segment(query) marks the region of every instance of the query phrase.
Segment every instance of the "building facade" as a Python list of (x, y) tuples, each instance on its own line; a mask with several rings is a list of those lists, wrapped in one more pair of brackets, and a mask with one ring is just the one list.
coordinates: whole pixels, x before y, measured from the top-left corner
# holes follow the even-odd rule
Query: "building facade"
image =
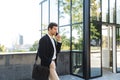
[(40, 10), (41, 20), (40, 25), (41, 23), (41, 36), (43, 36), (47, 31), (47, 26), (50, 22), (54, 22), (58, 23), (59, 27), (59, 33), (62, 37), (62, 44), (63, 42), (62, 48), (62, 52), (66, 51), (70, 53), (70, 73), (74, 75), (78, 76), (82, 78), (87, 79), (99, 77), (103, 75), (103, 70), (108, 70), (114, 73), (119, 73), (120, 71), (120, 38), (120, 11), (120, 4), (118, 4), (120, 1), (118, 0), (42, 0), (39, 5), (40, 5)]

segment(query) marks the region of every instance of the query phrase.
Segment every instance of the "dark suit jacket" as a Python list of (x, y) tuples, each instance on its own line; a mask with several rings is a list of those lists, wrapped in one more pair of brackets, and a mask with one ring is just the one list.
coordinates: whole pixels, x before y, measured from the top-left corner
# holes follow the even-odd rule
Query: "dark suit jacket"
[[(54, 49), (51, 41), (48, 35), (46, 33), (46, 35), (42, 37), (39, 41), (39, 45), (38, 50), (37, 52), (41, 60), (41, 65), (44, 66), (49, 67), (50, 63), (51, 63), (54, 52)], [(55, 42), (56, 49), (56, 53), (57, 51), (56, 56), (57, 58), (57, 52), (58, 54), (60, 51), (61, 47), (61, 43), (57, 42)]]

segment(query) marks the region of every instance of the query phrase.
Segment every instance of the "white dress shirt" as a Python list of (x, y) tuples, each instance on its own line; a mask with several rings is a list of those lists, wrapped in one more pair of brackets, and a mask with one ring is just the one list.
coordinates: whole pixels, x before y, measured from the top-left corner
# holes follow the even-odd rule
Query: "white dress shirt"
[(52, 43), (54, 50), (54, 52), (52, 60), (55, 60), (56, 58), (56, 49), (54, 39), (48, 34), (49, 37)]

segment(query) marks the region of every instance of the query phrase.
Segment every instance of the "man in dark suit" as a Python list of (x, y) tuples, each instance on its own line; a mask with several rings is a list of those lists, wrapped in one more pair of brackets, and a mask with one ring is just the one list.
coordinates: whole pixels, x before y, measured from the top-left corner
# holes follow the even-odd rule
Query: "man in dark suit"
[(58, 35), (56, 35), (58, 30), (58, 25), (55, 23), (50, 23), (48, 26), (48, 33), (40, 39), (39, 44), (38, 50), (38, 54), (41, 60), (41, 65), (44, 66), (48, 67), (50, 69), (50, 73), (49, 78), (51, 80), (59, 80), (59, 78), (56, 71), (56, 63), (55, 65), (57, 57), (57, 53), (59, 53), (61, 48), (62, 43), (61, 42), (61, 37), (58, 33)]

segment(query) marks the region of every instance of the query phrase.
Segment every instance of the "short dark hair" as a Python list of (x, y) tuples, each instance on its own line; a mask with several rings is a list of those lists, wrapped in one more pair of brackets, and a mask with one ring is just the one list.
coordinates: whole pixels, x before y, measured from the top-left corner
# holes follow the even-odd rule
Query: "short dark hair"
[(48, 31), (50, 27), (52, 30), (53, 26), (55, 26), (57, 27), (58, 25), (56, 23), (52, 22), (48, 25)]

